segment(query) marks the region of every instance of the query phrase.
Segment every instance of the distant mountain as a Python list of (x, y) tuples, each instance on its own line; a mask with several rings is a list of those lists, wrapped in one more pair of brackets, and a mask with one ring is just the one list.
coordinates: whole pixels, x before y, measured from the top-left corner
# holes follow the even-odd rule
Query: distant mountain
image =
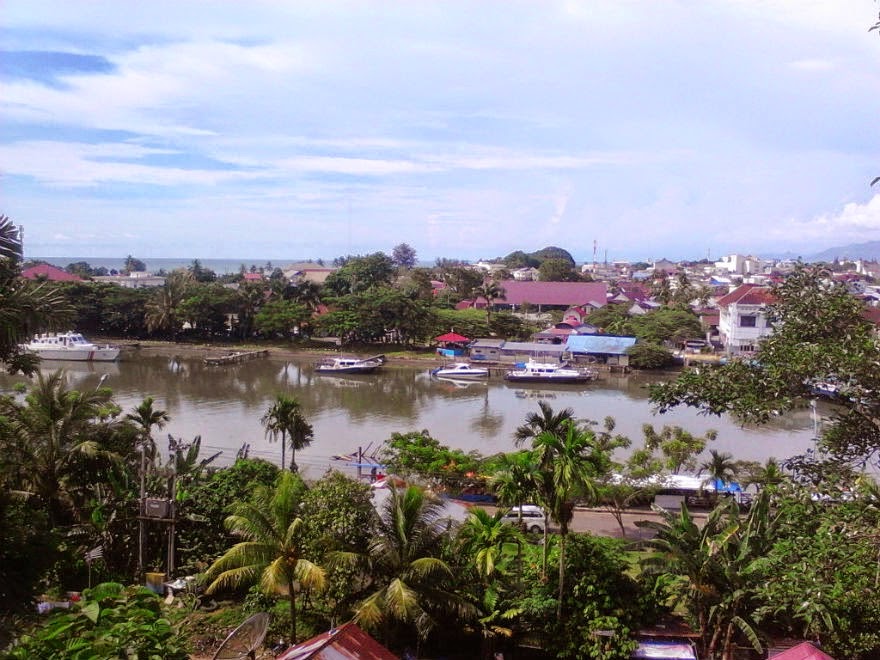
[(880, 241), (871, 241), (862, 243), (830, 248), (808, 258), (808, 261), (832, 261), (836, 258), (840, 260), (853, 260), (857, 259), (868, 260), (880, 260)]

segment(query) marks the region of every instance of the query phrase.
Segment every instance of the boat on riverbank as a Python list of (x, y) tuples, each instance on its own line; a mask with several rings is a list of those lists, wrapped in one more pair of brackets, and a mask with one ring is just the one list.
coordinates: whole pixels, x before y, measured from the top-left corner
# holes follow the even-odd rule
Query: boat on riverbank
[(82, 334), (73, 332), (51, 333), (35, 335), (29, 343), (20, 345), (23, 350), (38, 355), (41, 360), (88, 361), (102, 361), (111, 362), (116, 360), (120, 353), (120, 348), (108, 345), (99, 346), (85, 339)]
[(431, 375), (441, 378), (464, 379), (476, 379), (487, 378), (489, 374), (489, 369), (485, 367), (475, 366), (465, 362), (457, 362), (451, 364), (436, 368), (431, 371)]
[(531, 359), (529, 361), (516, 366), (504, 375), (504, 379), (510, 382), (576, 384), (586, 383), (596, 379), (596, 372), (589, 369), (580, 369), (571, 367), (558, 363), (549, 363), (537, 362)]
[(330, 374), (366, 374), (373, 373), (383, 365), (385, 361), (385, 355), (378, 355), (368, 358), (346, 357), (335, 357), (324, 361), (318, 364), (315, 368), (315, 373)]

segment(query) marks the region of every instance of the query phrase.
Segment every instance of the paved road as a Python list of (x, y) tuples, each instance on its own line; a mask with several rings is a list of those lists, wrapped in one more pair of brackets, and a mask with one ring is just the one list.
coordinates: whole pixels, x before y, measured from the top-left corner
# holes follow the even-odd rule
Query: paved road
[[(621, 530), (616, 519), (608, 510), (600, 509), (576, 508), (570, 527), (570, 531), (583, 533), (588, 532), (599, 535), (621, 538)], [(636, 509), (627, 511), (623, 516), (623, 522), (626, 533), (625, 538), (633, 541), (652, 537), (650, 531), (636, 526), (637, 522), (649, 520), (657, 521), (661, 520), (661, 516), (650, 509)], [(700, 524), (706, 518), (706, 513), (701, 511), (691, 513)], [(487, 511), (495, 512), (495, 507), (486, 506)], [(551, 525), (551, 530), (555, 529)]]

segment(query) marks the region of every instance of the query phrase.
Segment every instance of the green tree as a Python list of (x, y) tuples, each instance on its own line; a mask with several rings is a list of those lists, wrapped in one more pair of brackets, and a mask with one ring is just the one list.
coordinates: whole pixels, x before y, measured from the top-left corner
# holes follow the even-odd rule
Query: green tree
[(22, 257), (22, 245), (18, 228), (4, 215), (0, 215), (0, 361), (5, 362), (7, 370), (13, 374), (19, 372), (31, 374), (35, 371), (39, 360), (35, 355), (23, 352), (20, 346), (34, 332), (61, 327), (72, 315), (72, 309), (68, 306), (59, 290), (46, 283), (36, 283), (19, 277), (19, 268)]
[(186, 275), (178, 270), (166, 276), (165, 283), (154, 292), (145, 309), (145, 319), (147, 331), (152, 333), (157, 332), (167, 335), (175, 335), (180, 331), (182, 323), (179, 317), (179, 308), (187, 293), (189, 283)]
[(447, 534), (437, 522), (442, 504), (419, 487), (410, 486), (400, 490), (392, 489), (381, 510), (378, 534), (371, 541), (367, 557), (368, 573), (372, 582), (371, 593), (356, 606), (355, 620), (370, 629), (382, 626), (390, 633), (390, 625), (399, 624), (413, 628), (421, 641), (435, 629), (440, 618), (452, 615), (462, 620), (475, 618), (476, 608), (453, 590), (454, 574), (449, 564), (440, 557), (439, 552), (447, 541)]
[(392, 255), (392, 261), (398, 266), (405, 269), (410, 269), (414, 267), (416, 263), (416, 251), (406, 243), (401, 243), (393, 248)]
[(639, 341), (627, 350), (630, 366), (637, 369), (660, 369), (671, 366), (674, 362), (674, 355), (667, 349), (654, 343)]
[(282, 469), (287, 469), (285, 458), (287, 442), (290, 441), (291, 451), (290, 469), (294, 471), (298, 470), (295, 458), (295, 452), (310, 445), (313, 438), (313, 429), (303, 414), (299, 402), (293, 397), (279, 393), (273, 404), (266, 412), (261, 419), (261, 423), (264, 427), (267, 436), (274, 440), (280, 436), (282, 453), (281, 462)]
[(558, 412), (554, 411), (550, 405), (543, 401), (538, 401), (539, 412), (532, 412), (527, 414), (524, 423), (517, 428), (514, 434), (514, 439), (517, 446), (521, 446), (526, 440), (532, 440), (542, 433), (547, 432), (560, 435), (566, 431), (568, 423), (574, 420), (574, 410), (568, 407)]
[(481, 297), (486, 303), (486, 317), (487, 325), (490, 325), (490, 316), (492, 308), (498, 300), (505, 300), (506, 298), (504, 289), (498, 281), (494, 281), (483, 282), (481, 285), (474, 288), (472, 294), (478, 301)]
[(710, 414), (729, 413), (744, 423), (763, 423), (782, 412), (801, 405), (819, 383), (830, 381), (840, 386), (839, 411), (832, 422), (823, 427), (820, 447), (845, 460), (860, 462), (880, 449), (880, 371), (869, 366), (880, 362), (880, 348), (871, 325), (863, 316), (863, 305), (821, 269), (800, 265), (785, 281), (771, 289), (775, 301), (766, 311), (774, 333), (761, 341), (752, 360), (734, 360), (714, 368), (689, 369), (673, 382), (652, 387), (651, 399), (662, 413), (683, 404)]
[(131, 255), (128, 255), (124, 261), (123, 272), (127, 274), (134, 272), (142, 272), (146, 271), (146, 264), (142, 260), (135, 258)]
[(105, 387), (83, 392), (66, 389), (63, 370), (46, 376), (38, 373), (35, 385), (28, 391), (23, 405), (8, 397), (0, 398), (0, 416), (5, 417), (5, 452), (15, 457), (18, 489), (34, 494), (47, 509), (51, 526), (76, 520), (89, 493), (90, 465), (108, 468), (120, 458), (104, 445), (104, 436), (96, 432), (96, 428), (111, 416), (118, 413), (118, 409), (112, 402), (112, 392)]
[(540, 281), (563, 282), (572, 282), (581, 280), (580, 276), (574, 268), (574, 264), (563, 258), (551, 258), (542, 262), (539, 268), (539, 273)]
[(546, 430), (533, 439), (533, 449), (540, 465), (542, 498), (560, 529), (558, 593), (558, 607), (557, 614), (561, 619), (563, 598), (565, 591), (565, 547), (574, 508), (574, 500), (578, 498), (591, 502), (595, 500), (597, 492), (595, 480), (608, 466), (608, 457), (599, 455), (594, 445), (595, 434), (590, 430), (585, 430), (569, 419), (564, 425), (562, 434)]
[(280, 335), (286, 338), (292, 337), (295, 329), (303, 325), (311, 316), (311, 311), (303, 304), (290, 300), (279, 300), (270, 301), (264, 304), (254, 317), (254, 329), (268, 336)]
[(294, 644), (297, 640), (297, 594), (301, 591), (323, 591), (326, 582), (324, 569), (306, 558), (303, 549), (305, 523), (298, 513), (305, 487), (298, 475), (283, 471), (274, 490), (258, 487), (250, 502), (236, 502), (231, 505), (232, 513), (226, 520), (227, 527), (235, 535), (245, 539), (230, 548), (210, 566), (205, 575), (211, 581), (205, 593), (211, 593), (258, 584), (263, 593), (287, 597), (289, 603), (291, 623), (290, 638)]
[(342, 266), (332, 273), (325, 282), (324, 287), (332, 296), (340, 296), (361, 293), (374, 286), (391, 285), (395, 270), (394, 261), (382, 252), (377, 252), (366, 256), (346, 257), (336, 261), (342, 262)]

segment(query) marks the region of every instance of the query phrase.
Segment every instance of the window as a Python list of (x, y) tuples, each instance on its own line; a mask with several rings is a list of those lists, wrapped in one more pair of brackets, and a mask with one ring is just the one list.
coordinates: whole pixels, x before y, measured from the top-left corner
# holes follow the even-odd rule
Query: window
[(754, 315), (741, 315), (739, 320), (740, 320), (739, 327), (756, 327), (756, 323), (757, 317)]

